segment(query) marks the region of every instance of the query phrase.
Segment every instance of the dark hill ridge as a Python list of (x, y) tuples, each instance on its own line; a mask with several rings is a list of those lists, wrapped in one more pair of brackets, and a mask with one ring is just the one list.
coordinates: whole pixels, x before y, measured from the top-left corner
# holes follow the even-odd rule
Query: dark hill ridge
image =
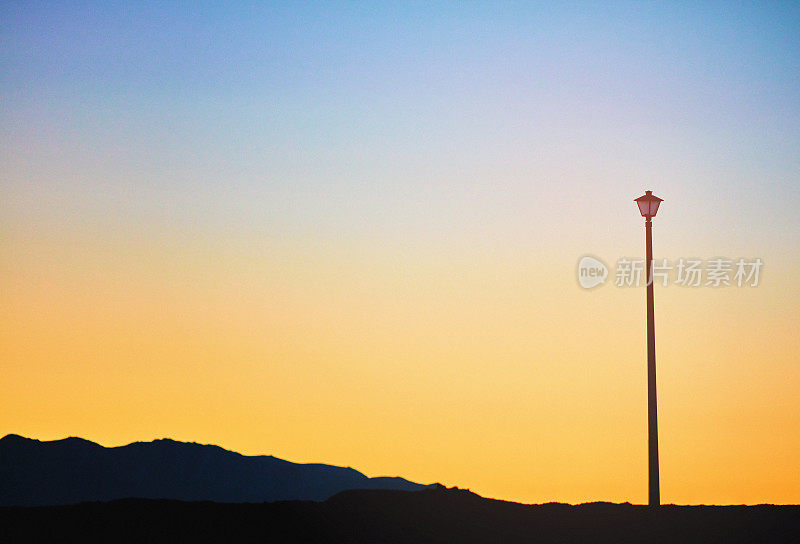
[(90, 501), (104, 501), (132, 497), (189, 501), (240, 502), (266, 502), (288, 500), (322, 501), (341, 491), (351, 489), (381, 489), (420, 490), (426, 486), (395, 477), (370, 478), (352, 468), (318, 464), (297, 464), (271, 456), (246, 456), (212, 445), (180, 442), (169, 439), (133, 443), (125, 446), (108, 448), (84, 439), (74, 437), (52, 441), (41, 441), (10, 434), (0, 440), (0, 506), (62, 505)]
[(323, 502), (299, 501), (241, 504), (132, 499), (65, 506), (41, 507), (0, 507), (0, 526), (8, 542), (69, 540), (73, 536), (84, 542), (107, 542), (109, 537), (139, 542), (162, 541), (217, 542), (224, 541), (415, 544), (434, 543), (561, 543), (721, 543), (795, 543), (800, 532), (800, 506), (664, 506), (657, 508), (627, 504), (593, 503), (574, 506), (563, 504), (526, 505), (482, 498), (468, 491), (436, 487), (413, 492), (385, 490), (353, 490), (340, 493)]

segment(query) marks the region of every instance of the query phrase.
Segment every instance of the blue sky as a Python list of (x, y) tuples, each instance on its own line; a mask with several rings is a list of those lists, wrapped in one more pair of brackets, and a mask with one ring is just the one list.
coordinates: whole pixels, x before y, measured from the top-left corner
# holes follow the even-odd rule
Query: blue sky
[[(214, 233), (282, 238), (380, 239), (401, 244), (494, 245), (498, 239), (522, 247), (553, 239), (552, 246), (578, 246), (590, 225), (607, 223), (610, 235), (629, 227), (609, 224), (647, 186), (669, 201), (681, 202), (675, 237), (684, 238), (709, 221), (743, 241), (738, 250), (773, 244), (775, 232), (798, 231), (798, 142), (800, 138), (800, 8), (790, 3), (490, 3), (175, 3), (147, 5), (112, 3), (5, 4), (2, 27), (4, 188), (16, 225), (37, 229), (82, 224), (94, 217), (101, 225), (157, 238), (177, 229), (192, 240)], [(721, 240), (711, 237), (709, 251)]]

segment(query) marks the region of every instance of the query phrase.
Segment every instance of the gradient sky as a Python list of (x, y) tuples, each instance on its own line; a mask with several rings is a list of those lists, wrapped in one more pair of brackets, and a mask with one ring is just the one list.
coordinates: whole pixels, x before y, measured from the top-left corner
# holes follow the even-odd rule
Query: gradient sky
[(0, 435), (15, 433), (41, 439), (81, 436), (110, 446), (162, 437), (216, 444), (244, 453), (352, 466), (371, 476), (399, 474), (416, 481), (465, 486), (486, 496), (526, 502), (647, 501), (645, 289), (578, 286), (574, 270), (581, 255), (593, 254), (614, 265), (619, 257), (642, 258), (645, 232), (633, 200), (649, 188), (665, 200), (654, 223), (655, 258), (761, 258), (764, 263), (758, 288), (655, 287), (662, 501), (680, 503), (800, 503), (800, 76), (800, 6), (790, 2), (566, 2), (238, 3), (2, 2), (0, 14)]

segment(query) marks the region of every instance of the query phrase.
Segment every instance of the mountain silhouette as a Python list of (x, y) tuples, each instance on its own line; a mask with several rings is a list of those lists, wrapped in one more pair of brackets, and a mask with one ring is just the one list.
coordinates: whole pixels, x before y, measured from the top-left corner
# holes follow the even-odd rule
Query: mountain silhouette
[(271, 456), (246, 456), (214, 446), (163, 439), (108, 448), (84, 439), (74, 437), (51, 441), (41, 441), (10, 434), (0, 440), (0, 506), (24, 506), (63, 505), (89, 501), (108, 501), (130, 497), (187, 501), (242, 502), (266, 502), (292, 500), (322, 501), (344, 490), (365, 489), (419, 490), (427, 487), (398, 477), (369, 478), (353, 468), (319, 464), (297, 464)]

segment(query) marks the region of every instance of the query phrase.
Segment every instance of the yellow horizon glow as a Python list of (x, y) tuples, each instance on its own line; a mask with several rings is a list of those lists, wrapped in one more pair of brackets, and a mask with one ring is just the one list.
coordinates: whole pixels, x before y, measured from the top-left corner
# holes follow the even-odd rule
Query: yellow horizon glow
[[(264, 253), (209, 245), (174, 254), (167, 242), (146, 252), (132, 243), (124, 253), (20, 245), (5, 269), (0, 357), (4, 362), (0, 431), (42, 439), (78, 436), (109, 446), (163, 437), (218, 445), (248, 455), (269, 454), (292, 461), (352, 466), (370, 476), (399, 475), (413, 481), (469, 488), (484, 496), (529, 503), (610, 501), (642, 503), (646, 496), (646, 393), (643, 289), (606, 286), (587, 292), (576, 286), (573, 260), (554, 248), (521, 256), (517, 250), (462, 249), (442, 253), (387, 245), (283, 246)], [(800, 427), (795, 310), (786, 309), (785, 297), (798, 298), (796, 286), (787, 295), (769, 275), (758, 288), (656, 288), (656, 312), (662, 502), (683, 504), (800, 503), (800, 485), (796, 471), (800, 439), (792, 430)]]

